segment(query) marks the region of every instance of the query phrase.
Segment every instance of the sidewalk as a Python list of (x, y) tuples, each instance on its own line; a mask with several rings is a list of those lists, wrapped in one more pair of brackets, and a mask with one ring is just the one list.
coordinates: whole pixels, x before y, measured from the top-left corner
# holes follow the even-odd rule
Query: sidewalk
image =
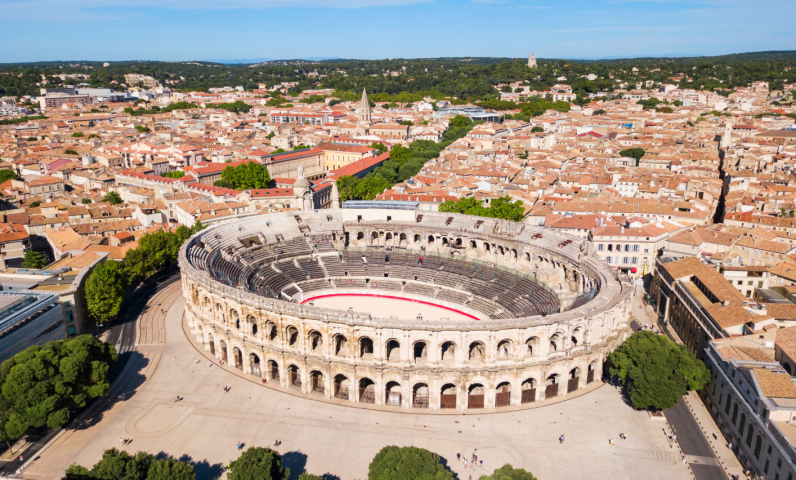
[[(729, 449), (713, 418), (696, 392), (691, 391), (683, 399), (688, 407), (726, 473), (732, 478), (736, 475), (739, 479), (744, 477), (743, 470), (735, 454)], [(657, 322), (657, 317), (651, 307), (642, 302), (643, 295), (637, 295), (633, 302), (632, 311), (640, 324), (650, 323), (662, 328)], [(669, 323), (664, 330), (670, 338), (678, 344), (682, 344), (681, 340)]]

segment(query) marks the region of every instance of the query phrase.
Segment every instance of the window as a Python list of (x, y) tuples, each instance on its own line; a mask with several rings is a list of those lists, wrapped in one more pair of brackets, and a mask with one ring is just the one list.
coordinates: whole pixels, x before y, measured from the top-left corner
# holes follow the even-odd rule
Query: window
[(753, 285), (753, 281), (748, 281), (747, 285), (750, 286), (752, 286)]
[(608, 264), (611, 264), (611, 261), (612, 257), (608, 256), (609, 257), (605, 257), (607, 258), (605, 259)]
[(762, 445), (762, 440), (760, 435), (757, 435), (756, 440), (754, 451), (754, 453), (755, 457), (759, 459), (761, 449)]
[(737, 284), (739, 285), (743, 285), (743, 282), (739, 280), (738, 282), (737, 280)]
[(758, 288), (763, 288), (763, 281), (759, 281), (758, 284)]
[(631, 263), (633, 264), (637, 264), (638, 262), (638, 257), (632, 257), (631, 259)]
[(625, 252), (629, 252), (630, 250), (630, 245), (624, 245), (624, 250)]
[(68, 329), (68, 335), (70, 336), (74, 336), (76, 333), (75, 327), (73, 326), (69, 326)]
[(65, 307), (70, 307), (71, 305), (71, 301), (65, 301), (64, 304)]
[(599, 244), (598, 247), (598, 251), (600, 251), (600, 252), (604, 251), (604, 244)]
[(623, 259), (622, 263), (624, 264), (628, 264), (629, 262), (629, 258), (627, 257), (623, 257)]
[(746, 440), (747, 445), (750, 446), (752, 445), (752, 438), (754, 429), (750, 423), (750, 425)]
[(731, 403), (730, 395), (728, 393), (727, 399), (726, 397), (725, 413), (729, 414)]
[(71, 310), (66, 312), (66, 319), (67, 323), (69, 323), (73, 321), (73, 313)]
[(735, 423), (737, 419), (738, 409), (738, 403), (735, 403), (734, 408), (733, 406), (732, 422)]
[(649, 248), (645, 247), (644, 249), (644, 253), (649, 253)]
[(746, 420), (745, 412), (741, 414), (741, 419), (739, 429), (739, 436), (742, 437), (744, 432)]
[(639, 252), (639, 245), (633, 245), (632, 250), (634, 252)]

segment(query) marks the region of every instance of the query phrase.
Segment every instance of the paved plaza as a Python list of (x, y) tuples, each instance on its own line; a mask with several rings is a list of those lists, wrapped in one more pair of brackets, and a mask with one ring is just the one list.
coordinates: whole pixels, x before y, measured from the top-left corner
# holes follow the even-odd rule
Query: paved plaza
[[(215, 364), (208, 368), (208, 360), (184, 334), (182, 319), (184, 305), (177, 284), (150, 300), (152, 307), (140, 322), (137, 350), (113, 389), (105, 410), (80, 423), (79, 429), (63, 431), (25, 470), (25, 479), (60, 479), (66, 466), (74, 462), (87, 466), (96, 462), (106, 448), (121, 448), (120, 438), (132, 438), (128, 452), (142, 451), (192, 458), (197, 464), (198, 478), (215, 478), (222, 475), (222, 467), (239, 455), (235, 442), (244, 442), (248, 446), (271, 446), (277, 438), (286, 463), (295, 478), (303, 471), (345, 480), (367, 478), (367, 465), (379, 449), (387, 445), (413, 445), (437, 452), (461, 480), (488, 474), (506, 462), (529, 470), (541, 479), (691, 479), (675, 448), (671, 449), (663, 431), (664, 422), (627, 407), (617, 389), (606, 384), (587, 394), (558, 403), (535, 408), (498, 413), (433, 415), (370, 410), (317, 401), (263, 386), (237, 372)], [(466, 469), (455, 460), (458, 452), (469, 458), (476, 449), (484, 468)], [(167, 311), (164, 316), (154, 302), (162, 302)], [(185, 398), (177, 404), (172, 400), (178, 395)], [(565, 442), (560, 444), (557, 437), (565, 433)], [(620, 431), (628, 435), (627, 441), (619, 438)], [(221, 388), (232, 387), (228, 394)]]

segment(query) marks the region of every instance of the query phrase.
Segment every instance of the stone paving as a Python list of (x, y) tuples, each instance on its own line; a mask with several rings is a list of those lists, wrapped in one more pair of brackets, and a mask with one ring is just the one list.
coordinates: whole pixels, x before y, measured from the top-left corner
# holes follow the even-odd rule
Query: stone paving
[[(178, 297), (165, 315), (155, 316), (165, 322), (165, 337), (156, 333), (153, 344), (139, 346), (139, 361), (132, 363), (108, 410), (84, 428), (53, 442), (25, 471), (25, 478), (60, 479), (66, 466), (74, 462), (87, 466), (96, 462), (105, 448), (120, 447), (120, 438), (132, 438), (128, 451), (162, 452), (176, 457), (189, 456), (197, 462), (198, 479), (221, 476), (222, 466), (239, 456), (235, 442), (242, 441), (248, 446), (271, 446), (278, 438), (282, 443), (279, 450), (295, 478), (303, 471), (345, 480), (367, 478), (367, 465), (379, 449), (387, 445), (411, 445), (426, 448), (440, 455), (461, 480), (488, 474), (506, 462), (529, 470), (541, 479), (691, 479), (689, 471), (669, 445), (663, 429), (665, 422), (629, 408), (616, 388), (606, 384), (585, 395), (539, 408), (481, 415), (435, 415), (376, 411), (325, 403), (267, 388), (207, 361), (182, 331), (183, 300)], [(457, 452), (469, 459), (475, 451), (485, 465), (466, 469), (456, 459)], [(162, 329), (149, 323), (149, 330), (160, 333)], [(560, 444), (557, 437), (565, 433), (565, 442)], [(627, 441), (619, 438), (620, 431), (628, 435)], [(172, 401), (178, 395), (185, 398), (179, 403)], [(221, 388), (232, 387), (228, 394)], [(608, 445), (612, 437), (617, 445)]]

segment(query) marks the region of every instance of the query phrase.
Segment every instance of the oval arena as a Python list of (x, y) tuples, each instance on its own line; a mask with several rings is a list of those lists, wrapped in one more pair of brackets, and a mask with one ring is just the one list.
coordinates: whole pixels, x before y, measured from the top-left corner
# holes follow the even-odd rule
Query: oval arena
[(210, 354), (267, 383), (297, 390), (311, 397), (324, 397), (359, 404), (424, 411), (486, 409), (543, 404), (547, 400), (568, 395), (601, 378), (603, 361), (627, 336), (631, 288), (598, 259), (590, 242), (529, 225), (481, 217), (422, 211), (413, 202), (348, 202), (340, 209), (259, 215), (211, 226), (185, 243), (180, 256), (186, 321), (192, 335)]

